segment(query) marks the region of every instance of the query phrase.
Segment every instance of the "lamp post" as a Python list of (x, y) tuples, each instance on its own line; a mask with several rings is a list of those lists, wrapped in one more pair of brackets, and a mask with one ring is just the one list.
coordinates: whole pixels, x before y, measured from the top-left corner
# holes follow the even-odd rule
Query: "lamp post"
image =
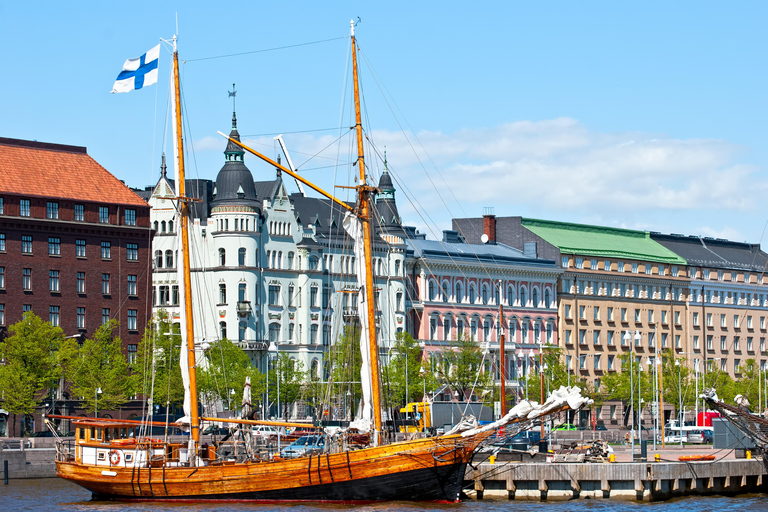
[[(629, 330), (626, 330), (623, 338), (630, 347), (630, 398), (629, 402), (631, 411), (633, 400), (633, 369), (632, 369), (634, 362), (632, 346), (632, 337)], [(631, 447), (632, 459), (634, 462), (634, 414), (630, 414), (630, 433)]]
[(279, 421), (281, 417), (280, 398), (280, 369), (279, 354), (279, 350), (278, 346), (276, 342), (270, 342), (268, 349), (269, 353), (275, 353), (277, 357), (276, 358), (276, 370), (277, 392), (277, 415)]
[(421, 401), (426, 401), (426, 371), (424, 367), (425, 366), (422, 366), (419, 372), (420, 376), (422, 377), (423, 383), (423, 395)]
[(642, 404), (644, 401), (642, 397), (641, 382), (643, 369), (641, 360), (638, 365), (638, 420), (637, 424), (638, 436), (638, 441), (642, 442)]
[(102, 390), (99, 386), (95, 391), (95, 418), (98, 418), (98, 394), (102, 394)]
[(678, 390), (679, 394), (678, 413), (678, 423), (681, 430), (680, 441), (680, 445), (682, 449), (683, 443), (682, 438), (683, 420), (683, 416), (679, 413), (682, 409), (682, 404), (681, 381), (681, 367), (679, 359), (675, 359), (675, 364), (678, 368)]

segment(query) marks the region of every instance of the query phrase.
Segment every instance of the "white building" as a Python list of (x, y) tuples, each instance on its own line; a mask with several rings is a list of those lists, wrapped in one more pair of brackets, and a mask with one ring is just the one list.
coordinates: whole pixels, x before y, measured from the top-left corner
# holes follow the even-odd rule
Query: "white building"
[[(328, 200), (306, 197), (298, 193), (288, 194), (278, 169), (273, 181), (255, 182), (244, 162), (244, 151), (230, 141), (225, 150), (225, 162), (214, 182), (207, 180), (187, 180), (186, 193), (201, 200), (191, 204), (193, 218), (190, 228), (190, 253), (196, 345), (226, 337), (238, 343), (250, 356), (253, 363), (264, 372), (268, 342), (277, 342), (279, 352), (286, 352), (322, 380), (327, 376), (326, 353), (342, 332), (345, 324), (357, 322), (356, 294), (358, 290), (351, 241), (342, 226), (343, 212)], [(379, 214), (373, 264), (380, 312), (378, 319), (381, 352), (384, 357), (394, 342), (396, 332), (405, 328), (405, 245), (391, 181), (385, 170), (380, 183), (382, 190), (377, 202)], [(160, 179), (147, 199), (152, 207), (152, 221), (156, 231), (153, 247), (154, 260), (153, 283), (154, 311), (166, 310), (179, 321), (176, 240), (178, 224), (174, 199), (174, 183), (167, 177), (164, 164)], [(231, 138), (240, 140), (234, 116)]]

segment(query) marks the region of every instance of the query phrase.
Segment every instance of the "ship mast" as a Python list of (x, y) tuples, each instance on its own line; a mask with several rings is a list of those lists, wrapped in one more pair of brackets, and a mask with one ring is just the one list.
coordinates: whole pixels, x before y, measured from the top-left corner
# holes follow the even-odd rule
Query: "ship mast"
[(176, 41), (176, 36), (173, 38), (173, 70), (175, 101), (176, 142), (178, 158), (179, 203), (182, 244), (182, 271), (184, 283), (184, 296), (185, 320), (187, 360), (189, 377), (190, 409), (189, 413), (193, 453), (190, 453), (189, 459), (194, 465), (199, 444), (199, 421), (196, 379), (196, 373), (192, 308), (189, 248), (188, 228), (189, 218), (189, 199), (186, 194), (181, 110), (178, 55)]
[(374, 288), (372, 266), (372, 248), (371, 205), (374, 188), (366, 184), (366, 173), (364, 155), (359, 92), (356, 42), (354, 31), (354, 22), (350, 21), (351, 34), (354, 95), (357, 143), (358, 149), (359, 183), (357, 188), (358, 196), (358, 216), (361, 221), (363, 229), (365, 271), (365, 290), (368, 309), (368, 325), (373, 416), (374, 422), (374, 445), (378, 444), (378, 437), (382, 428), (379, 381), (379, 364), (375, 317)]

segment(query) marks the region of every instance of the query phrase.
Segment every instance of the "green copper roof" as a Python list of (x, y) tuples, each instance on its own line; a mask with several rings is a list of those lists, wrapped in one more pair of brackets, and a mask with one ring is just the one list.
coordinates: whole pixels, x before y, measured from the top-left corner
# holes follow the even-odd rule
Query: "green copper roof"
[(548, 242), (558, 247), (562, 253), (590, 256), (644, 260), (668, 263), (686, 264), (686, 260), (650, 238), (650, 232), (605, 227), (523, 218), (522, 225)]

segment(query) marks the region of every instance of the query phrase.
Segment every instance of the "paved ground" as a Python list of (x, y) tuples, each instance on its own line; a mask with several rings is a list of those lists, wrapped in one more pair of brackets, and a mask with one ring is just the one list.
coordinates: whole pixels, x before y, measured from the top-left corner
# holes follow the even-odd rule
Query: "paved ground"
[[(681, 448), (679, 445), (672, 445), (668, 444), (664, 447), (658, 442), (655, 451), (652, 442), (647, 449), (647, 461), (655, 461), (655, 454), (659, 454), (661, 461), (678, 461), (680, 456), (685, 455), (714, 455), (717, 460), (724, 459), (735, 459), (735, 450), (715, 450), (711, 444), (705, 445), (685, 445)], [(632, 458), (631, 446), (613, 446), (617, 462), (630, 462)], [(635, 448), (635, 454), (640, 454), (640, 448), (636, 443)]]

